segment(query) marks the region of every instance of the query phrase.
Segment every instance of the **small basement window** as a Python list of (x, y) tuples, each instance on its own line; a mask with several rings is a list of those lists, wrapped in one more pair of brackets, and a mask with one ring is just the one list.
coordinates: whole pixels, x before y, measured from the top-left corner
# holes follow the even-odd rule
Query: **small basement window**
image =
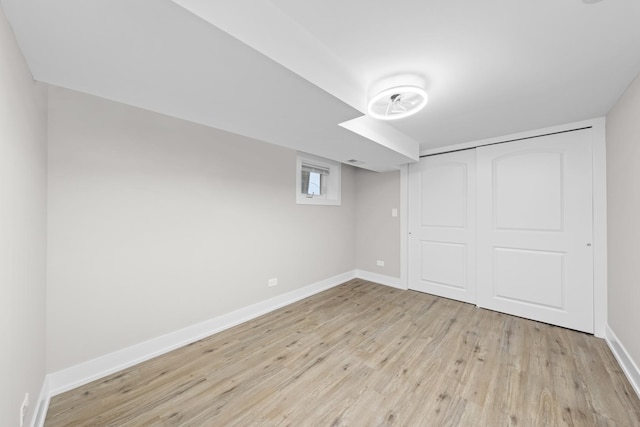
[(297, 159), (296, 178), (296, 204), (302, 204), (325, 205), (341, 205), (341, 164), (337, 162), (322, 158), (302, 153), (298, 153)]

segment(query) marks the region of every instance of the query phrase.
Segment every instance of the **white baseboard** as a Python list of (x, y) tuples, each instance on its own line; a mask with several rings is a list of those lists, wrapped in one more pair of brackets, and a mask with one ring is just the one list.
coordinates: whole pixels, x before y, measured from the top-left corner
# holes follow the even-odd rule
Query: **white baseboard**
[(152, 358), (207, 337), (285, 306), (341, 284), (356, 277), (354, 271), (350, 271), (246, 307), (182, 329), (111, 353), (47, 375), (48, 388), (47, 393), (49, 398)]
[(30, 427), (43, 427), (45, 420), (50, 400), (49, 381), (48, 377), (45, 376), (42, 387), (39, 394), (35, 411), (31, 420)]
[[(406, 290), (401, 283), (402, 279), (361, 270), (353, 270), (315, 283), (209, 320), (129, 347), (47, 375), (44, 380), (38, 401), (36, 412), (32, 418), (31, 427), (43, 427), (51, 397), (181, 347), (227, 329), (346, 282), (356, 277), (365, 280), (400, 289)], [(640, 398), (640, 370), (611, 329), (606, 325), (605, 340), (635, 391)]]
[(371, 272), (366, 271), (362, 270), (355, 270), (355, 277), (365, 280), (388, 286), (404, 290), (408, 289), (402, 285), (400, 278), (393, 277)]
[(640, 398), (640, 370), (617, 337), (607, 324), (605, 331), (605, 339), (608, 345), (639, 398)]

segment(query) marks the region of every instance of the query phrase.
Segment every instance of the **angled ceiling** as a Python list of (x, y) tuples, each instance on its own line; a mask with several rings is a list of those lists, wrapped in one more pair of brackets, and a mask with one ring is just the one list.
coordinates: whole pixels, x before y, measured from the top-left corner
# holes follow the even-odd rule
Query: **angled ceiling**
[[(580, 0), (486, 1), (410, 0), (399, 2), (360, 0), (134, 0), (1, 0), (35, 79), (344, 162), (355, 158), (370, 170), (390, 170), (417, 159), (418, 151), (605, 115), (640, 70), (640, 3), (636, 0), (606, 0), (590, 5)], [(415, 116), (392, 122), (380, 122), (365, 115), (367, 98), (381, 81), (392, 82), (397, 75), (408, 73), (421, 76), (429, 95), (429, 105)]]

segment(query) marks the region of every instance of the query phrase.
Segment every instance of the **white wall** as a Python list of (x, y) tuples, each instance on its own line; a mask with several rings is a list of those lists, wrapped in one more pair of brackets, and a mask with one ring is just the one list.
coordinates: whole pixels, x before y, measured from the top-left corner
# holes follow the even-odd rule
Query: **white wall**
[[(52, 372), (313, 283), (352, 270), (355, 264), (355, 169), (342, 166), (342, 206), (309, 206), (295, 204), (295, 151), (53, 86), (49, 93), (48, 316), (48, 372)], [(280, 285), (268, 288), (267, 280), (277, 277)]]
[(640, 133), (640, 78), (638, 76), (607, 116), (607, 175), (608, 221), (608, 324), (637, 366), (640, 366), (640, 334), (637, 330), (640, 326)]
[[(360, 168), (356, 175), (356, 269), (379, 274), (400, 279), (400, 171), (381, 173), (371, 172)], [(398, 209), (398, 217), (391, 217), (393, 208)], [(384, 261), (384, 267), (377, 266), (375, 262), (379, 260)]]
[(0, 426), (17, 426), (19, 422), (19, 410), (26, 392), (30, 394), (30, 408), (27, 415), (27, 421), (33, 417), (45, 372), (45, 322), (46, 174), (46, 87), (34, 83), (3, 12), (0, 7), (0, 334), (2, 341), (0, 352)]

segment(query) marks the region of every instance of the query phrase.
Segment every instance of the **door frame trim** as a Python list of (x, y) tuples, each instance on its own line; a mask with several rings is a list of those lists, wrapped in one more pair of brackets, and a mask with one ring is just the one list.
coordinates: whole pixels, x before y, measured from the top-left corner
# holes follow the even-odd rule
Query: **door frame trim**
[[(593, 119), (544, 128), (448, 146), (433, 148), (421, 151), (420, 155), (442, 154), (447, 152), (478, 147), (503, 142), (540, 136), (546, 134), (563, 132), (591, 127), (591, 141), (593, 149), (592, 163), (593, 169), (592, 193), (593, 201), (593, 258), (594, 304), (594, 336), (601, 338), (605, 337), (607, 317), (607, 216), (606, 193), (606, 121), (605, 116)], [(400, 168), (401, 176), (400, 184), (401, 228), (401, 285), (404, 289), (408, 289), (408, 196), (408, 164)]]
[(409, 260), (408, 253), (409, 244), (408, 229), (409, 219), (408, 206), (408, 178), (409, 164), (400, 166), (400, 262), (400, 286), (407, 291), (409, 289), (408, 284), (408, 264)]

